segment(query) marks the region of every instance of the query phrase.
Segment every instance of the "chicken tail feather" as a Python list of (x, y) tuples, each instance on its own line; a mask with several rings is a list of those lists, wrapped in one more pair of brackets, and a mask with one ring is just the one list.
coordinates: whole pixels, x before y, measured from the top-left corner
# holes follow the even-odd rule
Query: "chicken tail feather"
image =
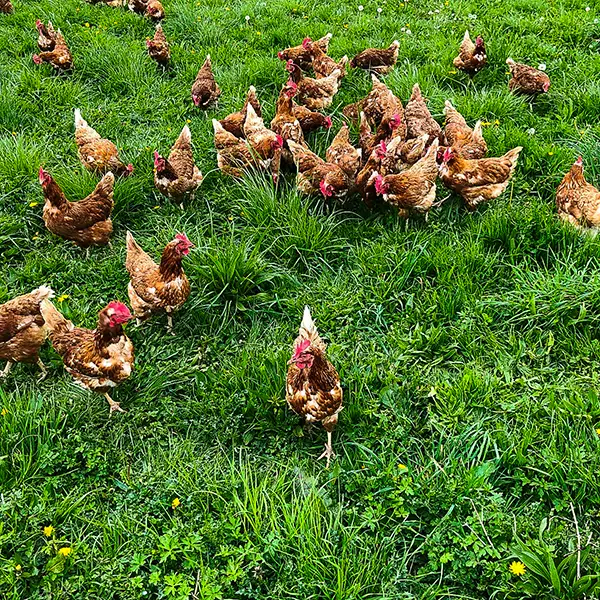
[(55, 307), (50, 300), (46, 298), (40, 303), (40, 311), (49, 330), (54, 333), (62, 332), (63, 333), (70, 331), (73, 327), (71, 322), (66, 319)]
[(309, 307), (305, 305), (302, 321), (300, 327), (299, 333), (303, 336), (312, 339), (316, 338), (318, 334), (316, 327), (311, 315)]

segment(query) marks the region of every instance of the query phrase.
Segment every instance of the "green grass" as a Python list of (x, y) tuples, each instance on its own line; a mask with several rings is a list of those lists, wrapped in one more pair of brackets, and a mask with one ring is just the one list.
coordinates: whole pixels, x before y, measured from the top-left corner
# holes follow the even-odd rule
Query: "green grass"
[[(581, 575), (599, 573), (600, 427), (599, 375), (600, 241), (563, 226), (555, 216), (554, 190), (576, 155), (583, 152), (591, 181), (600, 185), (600, 29), (598, 8), (576, 0), (472, 0), (382, 2), (381, 18), (370, 1), (326, 3), (165, 0), (165, 33), (172, 42), (173, 68), (163, 73), (145, 54), (144, 41), (154, 27), (138, 15), (76, 0), (15, 1), (15, 14), (0, 17), (0, 303), (44, 283), (69, 296), (59, 308), (77, 324), (93, 327), (98, 310), (112, 299), (127, 300), (124, 240), (127, 229), (155, 256), (176, 231), (184, 230), (197, 247), (185, 262), (194, 293), (175, 321), (175, 337), (165, 336), (164, 318), (127, 328), (137, 351), (135, 374), (114, 395), (129, 412), (109, 419), (105, 400), (76, 388), (49, 346), (42, 351), (51, 375), (39, 385), (34, 367), (16, 366), (0, 392), (0, 576), (0, 597), (10, 600), (59, 599), (382, 599), (583, 598), (585, 580), (576, 581), (577, 523), (582, 542)], [(355, 199), (330, 207), (297, 194), (290, 179), (277, 190), (261, 179), (235, 183), (217, 173), (210, 118), (238, 109), (250, 83), (256, 85), (269, 120), (285, 74), (276, 49), (333, 31), (331, 54), (336, 57), (400, 39), (400, 60), (387, 82), (405, 102), (417, 80), (438, 120), (448, 97), (471, 122), (483, 118), (491, 155), (524, 145), (515, 181), (503, 197), (470, 215), (454, 197), (432, 212), (428, 223), (412, 219), (407, 229), (386, 206), (370, 213)], [(93, 248), (89, 256), (44, 230), (37, 170), (43, 163), (73, 199), (87, 195), (96, 182), (78, 162), (73, 137), (74, 107), (103, 134), (119, 143), (123, 158), (136, 164), (135, 177), (116, 183), (113, 248)], [(315, 461), (326, 437), (321, 428), (305, 433), (284, 401), (286, 364), (305, 303), (309, 304), (344, 384), (345, 406), (333, 443), (338, 455), (329, 470)], [(152, 149), (167, 150), (189, 119), (197, 160), (207, 179), (185, 211), (156, 194), (152, 182)], [(75, 72), (58, 76), (32, 62), (37, 17), (61, 27), (74, 52)], [(553, 83), (550, 93), (532, 104), (507, 92), (506, 57), (546, 66)], [(465, 28), (486, 37), (491, 64), (471, 83), (450, 65)], [(188, 88), (208, 52), (223, 93), (219, 107), (205, 115), (192, 107)], [(310, 135), (309, 144), (322, 153), (341, 123), (341, 107), (365, 94), (371, 85), (365, 72), (351, 72), (333, 103), (334, 129)], [(519, 557), (528, 568), (522, 579), (509, 574), (508, 564)], [(67, 559), (56, 554), (60, 546), (73, 548)], [(42, 534), (46, 525), (55, 527), (50, 539)]]

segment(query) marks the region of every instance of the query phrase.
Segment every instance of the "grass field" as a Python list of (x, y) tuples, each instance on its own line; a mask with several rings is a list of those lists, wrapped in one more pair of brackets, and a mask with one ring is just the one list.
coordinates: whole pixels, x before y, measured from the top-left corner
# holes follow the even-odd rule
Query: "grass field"
[[(128, 413), (109, 416), (105, 400), (76, 388), (50, 346), (41, 353), (51, 375), (39, 385), (35, 367), (17, 366), (0, 388), (0, 597), (8, 599), (270, 599), (597, 598), (584, 575), (600, 573), (600, 342), (600, 242), (562, 225), (555, 216), (554, 190), (571, 163), (582, 152), (591, 181), (600, 185), (600, 39), (599, 9), (574, 0), (465, 0), (364, 3), (279, 0), (268, 2), (165, 0), (165, 31), (173, 46), (173, 68), (164, 73), (146, 56), (144, 42), (154, 26), (136, 14), (74, 0), (15, 1), (15, 14), (0, 17), (0, 303), (45, 283), (62, 296), (59, 307), (73, 322), (93, 328), (97, 312), (111, 299), (127, 300), (124, 241), (128, 228), (155, 255), (181, 229), (198, 245), (184, 265), (193, 285), (192, 298), (175, 319), (175, 337), (166, 336), (164, 318), (127, 328), (138, 352), (135, 375), (114, 394)], [(269, 120), (285, 75), (276, 50), (333, 31), (330, 53), (335, 57), (400, 40), (400, 61), (386, 81), (405, 102), (417, 80), (440, 122), (444, 99), (450, 98), (470, 122), (483, 118), (492, 156), (524, 145), (515, 181), (503, 197), (470, 215), (453, 196), (424, 221), (412, 219), (407, 227), (385, 206), (370, 214), (356, 198), (334, 207), (297, 195), (290, 178), (276, 191), (264, 180), (234, 183), (217, 172), (210, 119), (238, 109), (250, 83), (257, 87)], [(84, 252), (44, 230), (38, 170), (43, 163), (73, 200), (90, 193), (96, 180), (82, 169), (74, 146), (73, 108), (117, 144), (137, 169), (134, 177), (116, 182), (113, 247)], [(307, 434), (285, 404), (285, 367), (305, 303), (310, 305), (345, 389), (345, 407), (333, 442), (337, 455), (329, 471), (317, 460), (326, 437), (321, 427)], [(191, 126), (197, 160), (206, 177), (201, 190), (185, 210), (157, 195), (152, 182), (152, 150), (166, 152), (187, 120)], [(74, 51), (75, 72), (65, 77), (33, 64), (36, 17), (59, 25)], [(546, 66), (554, 87), (534, 104), (507, 93), (506, 57)], [(486, 38), (490, 65), (472, 84), (451, 65), (466, 27)], [(192, 106), (188, 88), (208, 52), (223, 93), (219, 107), (205, 115)], [(341, 123), (341, 107), (371, 89), (365, 72), (351, 72), (334, 102), (334, 128), (311, 135), (309, 145), (322, 153)], [(514, 559), (528, 568), (521, 578), (507, 569)]]

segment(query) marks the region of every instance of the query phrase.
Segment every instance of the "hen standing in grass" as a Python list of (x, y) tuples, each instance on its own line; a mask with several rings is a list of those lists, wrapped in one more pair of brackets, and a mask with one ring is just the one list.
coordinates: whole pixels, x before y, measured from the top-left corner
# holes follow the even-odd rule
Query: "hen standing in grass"
[(344, 172), (350, 181), (354, 182), (359, 169), (361, 165), (361, 150), (356, 148), (351, 144), (350, 137), (350, 131), (348, 125), (343, 125), (333, 140), (326, 152), (326, 159), (328, 163), (335, 164), (339, 166)]
[(46, 286), (42, 286), (28, 294), (17, 297), (0, 306), (0, 360), (7, 361), (5, 369), (0, 374), (0, 378), (7, 376), (14, 363), (36, 363), (42, 371), (41, 379), (46, 377), (46, 369), (39, 356), (39, 351), (47, 336), (47, 331), (44, 320), (40, 311), (40, 305), (43, 300), (52, 298), (54, 294), (53, 290)]
[(305, 309), (298, 336), (295, 341), (292, 357), (288, 363), (289, 367), (287, 376), (286, 399), (292, 410), (303, 418), (307, 424), (321, 422), (327, 432), (327, 441), (324, 452), (319, 458), (326, 458), (328, 468), (331, 459), (334, 455), (332, 447), (332, 433), (338, 421), (338, 415), (342, 408), (342, 400), (343, 394), (339, 375), (326, 356), (326, 345), (320, 337), (307, 306)]
[(245, 171), (256, 165), (256, 159), (245, 140), (235, 136), (234, 134), (226, 130), (218, 120), (214, 119), (212, 120), (214, 131), (214, 144), (217, 151), (217, 164), (219, 169), (226, 174), (236, 178), (241, 178)]
[(477, 122), (474, 129), (471, 129), (462, 115), (457, 111), (448, 99), (445, 103), (444, 113), (446, 117), (446, 122), (444, 130), (444, 135), (447, 145), (452, 147), (457, 154), (466, 159), (479, 159), (486, 156), (488, 148), (482, 133), (482, 126), (481, 121)]
[(216, 103), (222, 91), (217, 84), (214, 77), (210, 55), (207, 56), (204, 63), (200, 69), (192, 86), (191, 94), (194, 105), (199, 108), (206, 109)]
[(321, 193), (325, 199), (332, 198), (342, 198), (346, 196), (352, 183), (348, 178), (345, 172), (336, 164), (328, 163), (305, 147), (290, 140), (288, 146), (293, 156), (297, 171), (296, 184), (299, 191), (308, 194), (316, 194)]
[(407, 139), (417, 138), (424, 134), (429, 134), (429, 145), (437, 138), (441, 143), (443, 140), (443, 134), (440, 126), (431, 114), (422, 95), (419, 84), (414, 84), (411, 97), (405, 108), (405, 116), (407, 128)]
[(162, 27), (159, 23), (156, 27), (156, 31), (153, 39), (147, 39), (146, 44), (149, 56), (159, 64), (165, 67), (168, 65), (171, 57), (170, 48), (165, 35), (163, 31)]
[(396, 39), (389, 47), (384, 49), (368, 48), (355, 56), (350, 63), (350, 68), (359, 68), (373, 71), (379, 74), (386, 74), (390, 72), (396, 64), (398, 56), (399, 43)]
[(10, 0), (0, 0), (0, 13), (9, 14), (11, 14), (14, 10), (14, 8)]
[(600, 227), (600, 193), (597, 188), (587, 182), (584, 175), (583, 160), (580, 156), (565, 176), (557, 190), (556, 203), (559, 217), (581, 229), (590, 228), (596, 229)]
[(159, 21), (165, 18), (165, 12), (162, 3), (158, 0), (148, 0), (146, 11), (145, 15), (154, 21)]
[(186, 124), (171, 150), (168, 159), (161, 157), (158, 152), (154, 152), (154, 163), (155, 167), (154, 180), (156, 188), (164, 195), (179, 202), (188, 194), (193, 198), (194, 192), (201, 184), (203, 180), (203, 175), (195, 164), (191, 142), (191, 133), (189, 128)]
[(484, 41), (481, 35), (477, 37), (475, 43), (473, 43), (468, 30), (466, 29), (462, 43), (460, 47), (459, 55), (454, 59), (453, 64), (456, 68), (465, 72), (472, 77), (482, 69), (487, 63), (487, 58)]
[(126, 177), (132, 174), (134, 169), (132, 164), (126, 165), (120, 160), (117, 148), (114, 143), (101, 137), (82, 117), (79, 109), (75, 109), (75, 139), (80, 160), (87, 169), (93, 172), (103, 174), (109, 171), (117, 175)]
[(445, 186), (459, 194), (464, 200), (468, 210), (473, 211), (480, 204), (496, 198), (502, 194), (507, 187), (516, 167), (518, 158), (523, 147), (516, 147), (508, 152), (502, 157), (473, 160), (464, 159), (455, 151), (451, 147), (445, 150), (442, 163), (439, 169), (440, 176)]
[[(281, 60), (287, 63), (290, 59), (303, 70), (307, 70), (311, 68), (313, 59), (313, 55), (312, 51), (315, 45), (325, 54), (328, 52), (329, 43), (332, 37), (332, 33), (329, 33), (315, 42), (313, 42), (308, 37), (304, 39), (302, 44), (298, 46), (288, 48), (278, 52), (277, 56)], [(306, 46), (306, 43), (310, 41), (312, 46)]]
[(247, 115), (243, 127), (244, 135), (251, 150), (262, 168), (270, 171), (274, 182), (277, 183), (278, 179), (283, 145), (284, 140), (281, 136), (265, 126), (263, 119), (256, 114), (252, 104), (248, 104), (247, 109)]
[(331, 117), (310, 109), (305, 106), (300, 105), (293, 101), (293, 111), (295, 117), (299, 122), (304, 134), (306, 134), (321, 128), (330, 129), (332, 125), (332, 121)]
[(548, 92), (551, 85), (550, 78), (545, 72), (530, 66), (516, 62), (509, 57), (506, 61), (512, 76), (508, 84), (510, 91), (526, 95), (534, 96)]
[(404, 120), (404, 110), (401, 102), (387, 86), (387, 85), (379, 80), (375, 74), (372, 74), (372, 90), (365, 98), (355, 103), (345, 106), (342, 112), (349, 119), (353, 121), (358, 121), (360, 117), (362, 111), (371, 123), (372, 122), (377, 127), (385, 114), (392, 110), (400, 114)]
[(113, 228), (110, 216), (113, 208), (113, 199), (114, 177), (111, 172), (107, 173), (97, 185), (94, 191), (83, 200), (76, 202), (68, 201), (62, 190), (50, 174), (40, 167), (39, 174), (39, 179), (45, 198), (43, 213), (44, 222), (48, 230), (62, 238), (75, 242), (78, 246), (86, 248), (92, 245), (103, 245), (108, 244)]
[[(49, 64), (56, 69), (62, 71), (67, 71), (72, 69), (73, 65), (72, 55), (68, 46), (60, 30), (54, 33), (53, 39), (48, 38), (49, 44), (52, 48), (33, 55), (33, 61), (37, 66), (45, 62)], [(38, 36), (38, 44), (40, 39)]]
[(286, 66), (286, 70), (290, 73), (290, 77), (294, 83), (298, 86), (298, 102), (303, 105), (312, 110), (321, 110), (330, 106), (339, 89), (342, 74), (338, 67), (328, 76), (320, 79), (316, 79), (304, 76), (300, 68), (291, 59)]
[(139, 321), (149, 318), (153, 314), (161, 312), (167, 312), (168, 330), (172, 333), (172, 318), (171, 314), (183, 305), (190, 295), (190, 283), (182, 268), (182, 262), (183, 256), (187, 256), (193, 245), (184, 233), (177, 234), (173, 240), (167, 245), (163, 251), (160, 264), (156, 264), (152, 259), (137, 243), (130, 232), (127, 232), (127, 247), (126, 268), (130, 276), (130, 282), (128, 286), (128, 293), (135, 316)]
[(347, 73), (345, 68), (349, 58), (345, 55), (339, 62), (337, 62), (326, 54), (320, 47), (318, 43), (313, 42), (310, 38), (306, 38), (303, 42), (303, 45), (313, 57), (311, 65), (317, 79), (321, 79), (330, 75), (338, 68), (341, 72), (341, 77)]
[(272, 131), (281, 136), (284, 145), (282, 149), (282, 158), (287, 165), (294, 165), (293, 157), (287, 146), (287, 141), (291, 140), (301, 145), (305, 145), (304, 134), (299, 122), (296, 118), (293, 111), (293, 98), (297, 92), (297, 86), (290, 79), (281, 91), (276, 104), (276, 113), (270, 125)]
[(426, 217), (436, 198), (436, 182), (438, 174), (437, 153), (439, 142), (435, 139), (426, 155), (413, 165), (400, 173), (383, 176), (377, 173), (373, 174), (377, 193), (383, 196), (384, 201), (398, 208), (400, 216), (408, 218), (412, 212), (424, 213)]
[(114, 411), (125, 412), (111, 397), (108, 392), (130, 376), (134, 365), (134, 351), (132, 343), (123, 331), (123, 325), (133, 317), (125, 304), (115, 301), (111, 302), (99, 313), (97, 327), (93, 330), (76, 327), (59, 312), (49, 300), (45, 299), (41, 304), (41, 312), (49, 331), (50, 340), (55, 350), (61, 357), (67, 371), (73, 378), (77, 384), (87, 389), (104, 395), (110, 406), (110, 414)]

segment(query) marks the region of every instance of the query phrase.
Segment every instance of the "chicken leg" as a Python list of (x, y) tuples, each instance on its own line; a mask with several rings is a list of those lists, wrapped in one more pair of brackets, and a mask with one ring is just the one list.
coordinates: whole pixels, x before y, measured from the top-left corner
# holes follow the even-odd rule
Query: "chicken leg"
[(6, 365), (3, 371), (1, 372), (0, 373), (0, 378), (2, 378), (7, 377), (14, 363), (11, 361), (7, 361)]
[(111, 416), (114, 411), (125, 413), (126, 411), (120, 407), (120, 404), (112, 399), (108, 393), (103, 394), (107, 400), (109, 404), (110, 408), (109, 416)]
[(321, 458), (326, 458), (326, 468), (329, 468), (331, 458), (335, 458), (335, 454), (332, 448), (332, 431), (327, 431), (327, 442), (325, 445), (325, 449), (323, 453), (319, 456), (318, 460), (323, 459)]
[(40, 358), (38, 357), (36, 364), (37, 364), (41, 371), (41, 375), (38, 379), (38, 383), (42, 381), (47, 377), (48, 373), (48, 372), (44, 364)]

